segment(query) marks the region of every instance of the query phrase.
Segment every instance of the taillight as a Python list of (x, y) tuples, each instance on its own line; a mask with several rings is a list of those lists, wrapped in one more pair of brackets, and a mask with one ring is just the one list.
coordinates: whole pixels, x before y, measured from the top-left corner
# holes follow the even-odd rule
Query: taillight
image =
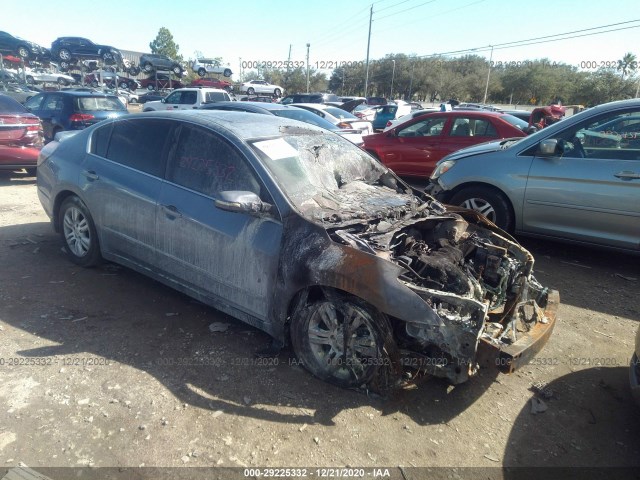
[(348, 129), (352, 128), (350, 124), (346, 122), (341, 122), (337, 124), (338, 127), (344, 129)]
[(386, 127), (388, 127), (392, 126), (392, 122), (390, 121), (388, 121), (386, 125)]
[(76, 114), (72, 114), (69, 118), (70, 122), (84, 122), (92, 119), (95, 118), (94, 115), (83, 113), (74, 113)]

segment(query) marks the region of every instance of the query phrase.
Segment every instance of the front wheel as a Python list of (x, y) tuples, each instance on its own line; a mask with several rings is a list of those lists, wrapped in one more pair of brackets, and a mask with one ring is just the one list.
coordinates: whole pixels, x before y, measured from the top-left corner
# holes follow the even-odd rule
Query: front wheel
[(132, 66), (128, 69), (128, 73), (132, 76), (136, 76), (140, 74), (140, 68), (136, 66)]
[(254, 95), (255, 93), (255, 89), (252, 87), (251, 87), (247, 89), (247, 94), (250, 95)]
[(119, 84), (119, 88), (123, 89), (124, 90), (129, 90), (129, 85), (128, 83), (123, 81)]
[(274, 90), (274, 94), (276, 97), (280, 97), (281, 95), (281, 90), (277, 88)]
[(493, 188), (480, 186), (475, 186), (462, 189), (452, 197), (449, 203), (466, 208), (474, 210), (483, 215), (489, 220), (505, 231), (509, 232), (513, 232), (514, 226), (514, 216), (509, 201), (503, 193)]
[(69, 82), (65, 79), (61, 77), (60, 76), (57, 80), (57, 83), (60, 85), (64, 86), (68, 85)]
[(153, 66), (150, 62), (146, 62), (142, 67), (142, 68), (146, 73), (150, 73), (154, 71), (154, 67)]
[(197, 72), (200, 77), (205, 77), (206, 73), (206, 71), (203, 67), (199, 68)]
[(102, 259), (97, 234), (93, 220), (85, 204), (76, 196), (71, 196), (64, 200), (60, 209), (59, 222), (60, 220), (59, 228), (61, 236), (66, 247), (66, 251), (71, 261), (76, 264), (85, 267), (96, 266)]
[(174, 65), (173, 69), (172, 67), (172, 71), (176, 76), (180, 77), (182, 74), (182, 68), (178, 65)]
[(223, 73), (224, 76), (227, 77), (233, 76), (232, 75), (232, 71), (229, 69), (225, 69)]
[(321, 379), (345, 387), (357, 387), (372, 384), (378, 373), (389, 370), (390, 360), (388, 353), (393, 348), (386, 348), (385, 340), (391, 337), (390, 328), (386, 316), (375, 310), (370, 308), (355, 298), (338, 298), (329, 300), (325, 299), (308, 305), (300, 310), (292, 319), (291, 332), (291, 341), (295, 354), (312, 374)]

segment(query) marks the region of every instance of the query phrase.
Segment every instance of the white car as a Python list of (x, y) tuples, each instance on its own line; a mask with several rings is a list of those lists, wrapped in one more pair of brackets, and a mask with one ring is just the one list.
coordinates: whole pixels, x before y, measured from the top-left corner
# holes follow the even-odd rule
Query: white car
[(54, 68), (50, 69), (38, 68), (25, 68), (25, 75), (27, 83), (31, 84), (40, 83), (57, 83), (60, 85), (69, 85), (76, 82), (75, 78), (69, 75), (63, 73)]
[(430, 113), (440, 111), (440, 108), (434, 107), (429, 107), (419, 110), (415, 110), (405, 115), (399, 117), (395, 119), (388, 122), (383, 131), (386, 131), (397, 126), (398, 125), (426, 113)]
[(353, 129), (359, 131), (363, 135), (373, 134), (373, 127), (371, 122), (360, 118), (338, 107), (329, 105), (313, 103), (295, 103), (290, 105), (292, 105), (312, 112), (327, 120), (338, 127), (345, 129)]
[(221, 66), (219, 61), (215, 59), (204, 58), (200, 58), (193, 61), (191, 66), (192, 70), (196, 73), (201, 77), (203, 77), (208, 73), (222, 74), (226, 77), (230, 77), (232, 74), (232, 70), (227, 66)]
[(282, 96), (283, 88), (277, 85), (271, 84), (263, 80), (250, 80), (252, 81), (244, 82), (241, 86), (241, 93), (246, 93), (249, 95), (253, 95), (259, 93), (274, 95), (278, 97)]
[(232, 100), (228, 92), (222, 89), (208, 88), (194, 88), (189, 87), (176, 89), (163, 99), (158, 101), (151, 101), (144, 104), (143, 112), (154, 111), (195, 109), (207, 104)]

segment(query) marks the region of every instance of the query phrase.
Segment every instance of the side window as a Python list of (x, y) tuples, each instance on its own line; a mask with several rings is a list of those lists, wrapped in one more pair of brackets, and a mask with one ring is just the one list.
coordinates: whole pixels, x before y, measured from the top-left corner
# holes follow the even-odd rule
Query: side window
[(176, 104), (182, 103), (181, 102), (181, 98), (182, 92), (174, 92), (166, 97), (165, 103)]
[(474, 121), (474, 125), (473, 130), (475, 136), (492, 137), (498, 137), (497, 131), (495, 127), (492, 123), (487, 120), (481, 120), (479, 119)]
[(446, 120), (445, 118), (431, 118), (420, 121), (414, 123), (405, 128), (398, 131), (397, 137), (436, 136), (441, 134)]
[(184, 124), (182, 128), (177, 146), (169, 159), (167, 174), (167, 180), (212, 197), (222, 191), (229, 191), (233, 190), (250, 191), (260, 195), (260, 185), (251, 169), (236, 148), (214, 133), (201, 127)]
[(33, 97), (25, 102), (25, 106), (28, 110), (33, 111), (41, 110), (40, 109), (40, 107), (44, 97), (45, 96), (41, 94)]
[(106, 158), (108, 145), (113, 125), (113, 123), (109, 123), (109, 124), (95, 130), (92, 136), (90, 152), (95, 155)]
[(175, 123), (169, 120), (143, 119), (134, 120), (128, 119), (113, 123), (113, 129), (106, 156), (110, 160), (155, 176), (162, 176), (163, 170), (163, 153), (172, 127)]
[(49, 95), (44, 102), (42, 106), (42, 110), (51, 112), (52, 111), (61, 111), (63, 108), (63, 98), (59, 95)]
[(183, 93), (182, 91), (182, 96), (179, 103), (182, 104), (191, 105), (196, 103), (197, 101), (197, 92), (195, 91), (184, 91)]
[(458, 136), (467, 137), (473, 135), (470, 125), (470, 120), (467, 118), (456, 118), (452, 126), (450, 136)]

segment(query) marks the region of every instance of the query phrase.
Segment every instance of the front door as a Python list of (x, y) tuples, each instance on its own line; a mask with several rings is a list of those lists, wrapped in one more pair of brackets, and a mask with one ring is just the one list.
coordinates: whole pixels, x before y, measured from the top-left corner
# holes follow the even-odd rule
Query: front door
[(190, 124), (182, 124), (177, 147), (170, 155), (165, 182), (162, 186), (156, 213), (157, 245), (161, 268), (169, 274), (172, 280), (200, 295), (206, 296), (212, 304), (221, 303), (244, 312), (262, 321), (267, 318), (276, 279), (282, 233), (282, 225), (279, 219), (225, 211), (217, 208), (214, 203), (216, 196), (223, 191), (252, 191), (271, 204), (270, 197), (239, 150), (220, 136), (209, 130)]

